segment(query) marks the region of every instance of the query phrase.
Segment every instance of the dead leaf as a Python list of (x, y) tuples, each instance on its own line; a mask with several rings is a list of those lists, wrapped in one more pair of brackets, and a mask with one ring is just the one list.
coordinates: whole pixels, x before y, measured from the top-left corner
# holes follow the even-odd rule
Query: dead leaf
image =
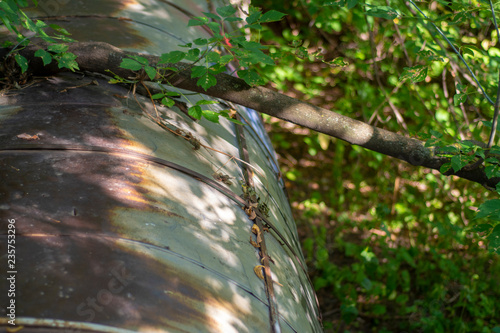
[(22, 134), (17, 135), (18, 138), (26, 140), (39, 140), (39, 139), (38, 135), (34, 134), (36, 135), (30, 135), (26, 133), (22, 133)]
[(260, 248), (260, 246), (257, 242), (253, 241), (250, 237), (250, 244), (254, 247), (256, 248)]
[(254, 267), (254, 271), (257, 276), (261, 279), (264, 280), (264, 277), (263, 272), (264, 266), (262, 265), (258, 265)]

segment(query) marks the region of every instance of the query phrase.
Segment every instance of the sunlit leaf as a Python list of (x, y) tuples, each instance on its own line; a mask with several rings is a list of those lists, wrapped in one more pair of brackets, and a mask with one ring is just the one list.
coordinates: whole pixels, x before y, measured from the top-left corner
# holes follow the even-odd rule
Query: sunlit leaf
[(193, 117), (197, 119), (201, 119), (202, 115), (202, 110), (200, 106), (196, 105), (188, 108), (188, 114)]
[(228, 5), (226, 6), (217, 8), (216, 10), (219, 15), (223, 17), (228, 17), (236, 13), (236, 7), (235, 9), (232, 5)]
[(399, 14), (397, 10), (391, 7), (387, 6), (375, 6), (365, 12), (367, 15), (382, 18), (393, 20), (399, 16)]
[(460, 94), (455, 94), (453, 99), (454, 103), (455, 106), (459, 106), (460, 104), (465, 102), (467, 99), (467, 94), (465, 93), (458, 93)]
[(418, 66), (409, 67), (405, 67), (399, 79), (399, 81), (403, 81), (407, 79), (409, 79), (413, 83), (424, 81), (427, 76), (428, 70), (428, 66), (424, 65), (416, 65)]
[(219, 102), (217, 101), (210, 100), (206, 100), (202, 99), (204, 100), (200, 100), (194, 105), (208, 105), (219, 104)]
[(194, 17), (194, 18), (189, 20), (188, 25), (188, 27), (195, 26), (204, 25), (208, 23), (209, 21), (210, 20), (206, 17)]
[(215, 123), (219, 123), (219, 114), (216, 112), (209, 110), (202, 110), (202, 113), (203, 117), (210, 121)]
[(203, 13), (206, 17), (211, 18), (215, 20), (221, 20), (221, 16), (220, 18), (218, 15), (208, 12), (203, 12)]
[(54, 53), (62, 53), (67, 51), (69, 47), (68, 45), (60, 44), (53, 44), (47, 46), (47, 50)]
[(44, 66), (45, 66), (51, 63), (52, 61), (52, 55), (48, 52), (42, 49), (38, 49), (35, 53), (35, 56), (38, 57), (42, 58), (42, 59)]
[(167, 107), (172, 107), (175, 103), (176, 102), (172, 99), (166, 97), (161, 100), (161, 103)]
[(207, 72), (204, 74), (198, 79), (197, 84), (199, 86), (206, 90), (213, 86), (214, 86), (217, 84), (217, 80), (216, 79), (213, 75), (208, 72)]
[(14, 56), (15, 60), (20, 67), (22, 73), (26, 72), (28, 68), (28, 60), (23, 56), (19, 54), (15, 54)]
[(135, 71), (142, 69), (143, 65), (142, 65), (135, 60), (128, 58), (124, 58), (126, 59), (122, 59), (122, 61), (120, 65), (121, 68), (127, 69)]
[(154, 80), (157, 74), (157, 72), (155, 68), (150, 66), (145, 66), (144, 70), (150, 79), (150, 80)]
[(62, 56), (56, 59), (58, 63), (58, 67), (61, 68), (67, 68), (71, 70), (71, 71), (78, 70), (79, 70), (79, 67), (77, 62), (76, 61), (77, 56), (75, 54), (71, 53), (64, 53)]

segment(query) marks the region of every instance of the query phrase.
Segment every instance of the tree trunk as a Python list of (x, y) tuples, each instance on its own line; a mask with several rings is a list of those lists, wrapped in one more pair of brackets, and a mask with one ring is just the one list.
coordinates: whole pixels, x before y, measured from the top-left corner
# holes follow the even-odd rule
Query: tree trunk
[[(255, 111), (233, 105), (210, 105), (215, 110), (234, 108), (244, 127), (222, 119), (220, 124), (193, 120), (182, 111), (201, 96), (188, 96), (169, 109), (153, 105), (150, 99), (122, 86), (108, 84), (108, 79), (88, 73), (68, 74), (37, 78), (21, 89), (11, 89), (0, 96), (0, 211), (1, 277), (1, 291), (0, 327), (24, 326), (24, 332), (321, 332), (316, 298), (308, 277), (296, 230), (273, 150)], [(97, 0), (89, 1), (47, 0), (31, 11), (31, 15), (67, 28), (78, 41), (104, 41), (128, 51), (138, 51), (159, 55), (199, 37), (207, 38), (208, 32), (199, 27), (186, 28), (189, 18), (213, 10), (209, 0), (166, 1), (139, 1)], [(270, 208), (268, 217), (251, 207), (256, 200), (246, 188), (253, 183), (260, 200)]]

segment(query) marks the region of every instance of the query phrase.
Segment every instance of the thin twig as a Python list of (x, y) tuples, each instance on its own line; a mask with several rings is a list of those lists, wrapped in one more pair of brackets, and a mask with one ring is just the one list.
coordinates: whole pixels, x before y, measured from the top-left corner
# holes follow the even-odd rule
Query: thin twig
[(420, 13), (424, 18), (426, 18), (437, 31), (446, 41), (448, 43), (455, 53), (467, 68), (470, 73), (475, 81), (478, 85), (483, 94), (490, 104), (494, 105), (494, 103), (485, 91), (481, 84), (479, 82), (477, 78), (465, 60), (461, 55), (460, 53), (446, 36), (439, 27), (436, 26), (420, 9), (412, 0), (408, 0)]
[[(499, 73), (499, 78), (497, 91), (497, 95), (494, 107), (494, 113), (492, 122), (492, 126), (490, 136), (488, 141), (487, 148), (491, 148), (493, 145), (494, 140), (496, 133), (498, 118), (499, 113), (500, 95), (500, 70)], [(489, 0), (490, 8), (492, 13), (494, 25), (497, 33), (497, 36), (500, 43), (500, 31), (499, 31), (496, 19), (495, 11), (491, 0)]]
[(394, 104), (391, 101), (381, 81), (379, 70), (378, 66), (375, 60), (376, 58), (376, 50), (374, 38), (372, 29), (368, 21), (366, 13), (364, 13), (365, 22), (367, 26), (369, 34), (369, 38), (370, 42), (372, 57), (374, 59), (373, 64), (376, 80), (376, 81), (385, 97), (385, 99), (395, 115), (398, 123), (408, 132), (408, 128), (401, 114)]
[(487, 146), (487, 148), (491, 148), (493, 144), (496, 133), (498, 118), (499, 113), (500, 95), (500, 70), (499, 72), (499, 82), (497, 92), (497, 96), (494, 107), (494, 112), (492, 124), (492, 127), (489, 139)]

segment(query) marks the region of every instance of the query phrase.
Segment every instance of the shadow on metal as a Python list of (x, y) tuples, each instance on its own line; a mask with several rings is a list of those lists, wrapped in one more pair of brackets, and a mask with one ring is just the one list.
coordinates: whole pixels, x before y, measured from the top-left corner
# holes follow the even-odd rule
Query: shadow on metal
[[(235, 125), (222, 119), (219, 125), (204, 121), (194, 122), (177, 108), (159, 108), (163, 121), (172, 127), (193, 133), (202, 143), (214, 149), (195, 149), (188, 141), (161, 128), (145, 114), (156, 114), (149, 98), (133, 95), (128, 88), (109, 84), (106, 79), (86, 73), (34, 79), (31, 85), (0, 95), (0, 232), (2, 276), (7, 270), (7, 224), (14, 219), (16, 228), (15, 322), (24, 332), (270, 332), (269, 303), (264, 283), (253, 271), (260, 262), (258, 251), (250, 243), (252, 222), (243, 210), (239, 180), (244, 178), (243, 164), (215, 150), (239, 157), (240, 149)], [(274, 284), (280, 330), (284, 332), (321, 332), (314, 292), (308, 279), (293, 220), (274, 156), (255, 111), (233, 106), (244, 120), (249, 161), (255, 169), (254, 179), (257, 191), (270, 207), (269, 223), (274, 229), (264, 235), (274, 280), (282, 285)], [(52, 0), (32, 11), (33, 16), (58, 17), (68, 30), (77, 29), (79, 40), (101, 40), (113, 43), (113, 36), (123, 32), (115, 41), (117, 46), (156, 54), (176, 49), (180, 39), (188, 41), (208, 33), (198, 27), (187, 29), (188, 13), (195, 15), (211, 10), (205, 1), (179, 1), (173, 6), (166, 1), (105, 1), (67, 2)], [(1, 279), (0, 327), (9, 327), (6, 292), (9, 282)], [(232, 178), (230, 185), (218, 181), (212, 175), (220, 170)], [(203, 97), (194, 97), (187, 104)], [(215, 111), (224, 107), (213, 105)]]

